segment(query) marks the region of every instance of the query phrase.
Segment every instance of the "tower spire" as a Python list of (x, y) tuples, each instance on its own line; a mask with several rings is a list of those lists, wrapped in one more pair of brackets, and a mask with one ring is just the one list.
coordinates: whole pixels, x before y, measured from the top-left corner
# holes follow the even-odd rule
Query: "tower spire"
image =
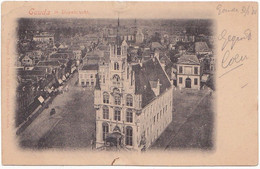
[(120, 41), (119, 30), (120, 24), (119, 20), (119, 16), (118, 15), (118, 20), (117, 31), (117, 35), (116, 39), (117, 37), (116, 41), (118, 42), (116, 42), (118, 47), (119, 45), (120, 47)]

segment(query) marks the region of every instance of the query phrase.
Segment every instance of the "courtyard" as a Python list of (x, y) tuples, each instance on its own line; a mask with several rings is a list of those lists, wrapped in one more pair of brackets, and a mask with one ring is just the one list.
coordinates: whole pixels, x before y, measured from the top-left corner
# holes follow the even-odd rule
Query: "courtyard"
[(162, 149), (166, 150), (179, 149), (188, 149), (192, 148), (205, 149), (213, 149), (213, 139), (212, 141), (213, 133), (214, 120), (213, 101), (214, 93), (212, 94), (209, 89), (196, 90), (192, 90), (188, 89), (180, 90), (178, 89), (173, 91), (173, 119), (171, 123), (156, 141), (152, 146), (151, 149)]

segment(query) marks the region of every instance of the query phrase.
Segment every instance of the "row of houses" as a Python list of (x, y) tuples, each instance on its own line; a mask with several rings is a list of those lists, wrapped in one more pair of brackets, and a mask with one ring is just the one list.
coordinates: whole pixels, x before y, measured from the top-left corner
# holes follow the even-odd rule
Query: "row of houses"
[[(49, 97), (64, 81), (66, 81), (72, 72), (73, 73), (76, 69), (76, 61), (68, 58), (70, 55), (61, 54), (51, 55), (49, 59), (41, 61), (34, 65), (30, 65), (16, 68), (17, 76), (17, 87), (16, 98), (17, 102), (16, 111), (17, 117), (16, 124), (17, 126), (27, 119), (32, 112), (40, 105), (42, 101)], [(41, 100), (39, 103), (39, 98)]]

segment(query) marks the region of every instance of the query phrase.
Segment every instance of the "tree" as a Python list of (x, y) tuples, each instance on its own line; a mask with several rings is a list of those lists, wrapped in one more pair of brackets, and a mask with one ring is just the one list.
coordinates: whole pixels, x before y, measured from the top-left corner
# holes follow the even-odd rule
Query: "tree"
[(178, 59), (177, 51), (175, 50), (170, 50), (169, 53), (170, 58), (171, 62), (176, 63), (177, 63)]

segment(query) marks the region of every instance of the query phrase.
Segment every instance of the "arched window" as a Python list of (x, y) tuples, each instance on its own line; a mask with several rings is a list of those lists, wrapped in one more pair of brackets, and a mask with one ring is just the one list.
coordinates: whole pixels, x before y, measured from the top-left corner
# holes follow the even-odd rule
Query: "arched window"
[(129, 106), (133, 106), (133, 99), (132, 95), (128, 94), (126, 97), (126, 105)]
[(132, 109), (127, 109), (126, 112), (126, 122), (128, 122), (132, 123), (133, 121), (133, 114)]
[(107, 103), (108, 105), (109, 101), (109, 94), (106, 92), (104, 92), (103, 95), (103, 103)]
[(120, 93), (120, 90), (119, 89), (115, 87), (113, 90), (113, 93), (118, 94)]
[(115, 105), (120, 105), (121, 103), (121, 99), (119, 94), (115, 94), (114, 97)]
[(116, 121), (120, 121), (121, 119), (121, 110), (119, 108), (115, 108), (114, 111), (114, 120)]
[(120, 63), (116, 62), (114, 64), (114, 70), (119, 70), (119, 64)]
[(132, 127), (128, 126), (126, 128), (126, 138), (125, 142), (126, 140), (126, 145), (132, 146), (133, 144), (132, 140), (133, 138), (133, 131)]
[(120, 78), (119, 75), (115, 74), (113, 77), (113, 80), (117, 82), (119, 82)]
[(106, 137), (109, 131), (109, 127), (108, 123), (104, 122), (102, 125), (103, 141), (104, 140), (105, 142), (106, 138)]
[(109, 119), (109, 108), (107, 106), (103, 106), (103, 119)]

